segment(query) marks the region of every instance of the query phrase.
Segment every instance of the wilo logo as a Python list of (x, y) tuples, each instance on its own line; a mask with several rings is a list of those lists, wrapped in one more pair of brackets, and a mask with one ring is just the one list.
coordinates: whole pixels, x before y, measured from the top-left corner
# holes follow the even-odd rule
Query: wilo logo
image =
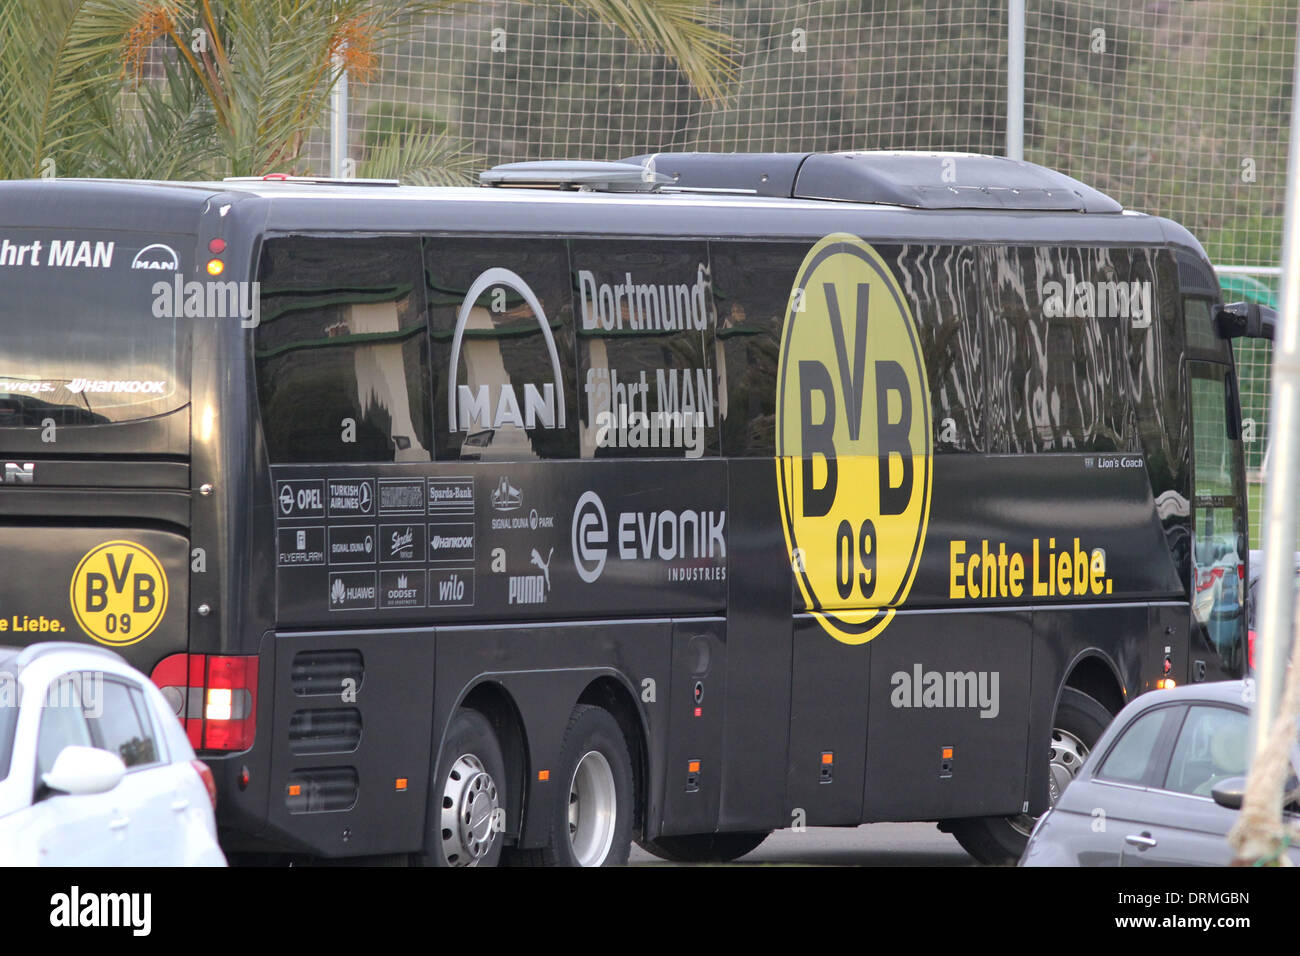
[(140, 250), (133, 259), (131, 265), (131, 270), (143, 270), (177, 272), (180, 268), (178, 255), (171, 247), (160, 243), (156, 243), (147, 246)]
[(1116, 318), (1131, 320), (1133, 328), (1140, 329), (1150, 327), (1152, 312), (1152, 290), (1150, 281), (1117, 282), (1111, 281), (1098, 282), (1087, 280), (1077, 281), (1071, 273), (1065, 273), (1064, 282), (1050, 280), (1043, 284), (1043, 313), (1046, 318)]
[[(525, 429), (562, 429), (566, 427), (564, 394), (558, 354), (550, 327), (539, 301), (531, 289), (519, 275), (505, 268), (490, 268), (479, 275), (467, 292), (458, 312), (452, 343), (447, 395), (449, 428), (451, 432), (496, 429), (509, 425)], [(532, 311), (544, 339), (551, 363), (552, 381), (543, 384), (525, 383), (523, 387), (523, 403), (502, 368), (498, 381), (492, 384), (458, 385), (457, 378), (464, 333), (480, 296), (493, 287), (505, 287), (520, 294)]]
[(171, 283), (164, 281), (156, 282), (151, 289), (153, 295), (152, 314), (157, 318), (238, 318), (242, 328), (256, 328), (260, 323), (260, 281), (184, 281), (182, 274), (176, 272)]
[(915, 662), (911, 672), (897, 671), (891, 675), (890, 705), (895, 708), (979, 708), (981, 718), (996, 718), (1000, 710), (999, 691), (999, 671), (923, 671), (923, 665)]

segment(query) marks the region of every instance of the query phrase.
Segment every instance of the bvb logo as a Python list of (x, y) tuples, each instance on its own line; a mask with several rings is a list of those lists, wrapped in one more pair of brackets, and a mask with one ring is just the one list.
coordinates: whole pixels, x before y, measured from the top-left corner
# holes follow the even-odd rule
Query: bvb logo
[(908, 594), (919, 564), (930, 508), (932, 447), (928, 382), (914, 323), (894, 276), (870, 245), (849, 234), (834, 234), (821, 239), (806, 256), (799, 270), (781, 343), (776, 412), (778, 481), (787, 547), (803, 558), (793, 570), (806, 605), (830, 635), (843, 643), (863, 644), (882, 632)]
[(165, 613), (168, 597), (167, 577), (161, 563), (149, 550), (133, 542), (117, 540), (104, 543), (92, 549), (81, 559), (73, 574), (70, 589), (70, 602), (77, 621), (86, 633), (98, 642), (112, 646), (124, 646), (138, 642), (151, 634)]

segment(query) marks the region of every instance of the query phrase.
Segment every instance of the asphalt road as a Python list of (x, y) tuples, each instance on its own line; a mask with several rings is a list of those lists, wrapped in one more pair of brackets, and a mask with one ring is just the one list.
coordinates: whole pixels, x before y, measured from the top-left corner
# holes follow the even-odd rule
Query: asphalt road
[[(876, 823), (853, 828), (810, 828), (802, 832), (783, 830), (775, 832), (755, 850), (736, 861), (739, 865), (764, 864), (787, 864), (865, 866), (977, 866), (951, 835), (939, 832), (934, 823)], [(666, 864), (634, 844), (629, 861), (631, 865)]]

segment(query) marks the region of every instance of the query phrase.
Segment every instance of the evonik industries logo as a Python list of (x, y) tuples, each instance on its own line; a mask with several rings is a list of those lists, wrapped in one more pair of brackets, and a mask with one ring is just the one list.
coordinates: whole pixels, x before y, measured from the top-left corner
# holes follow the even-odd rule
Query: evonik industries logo
[[(451, 349), (447, 391), (448, 427), (451, 432), (469, 432), (513, 426), (524, 429), (562, 429), (566, 427), (565, 404), (559, 358), (552, 332), (539, 300), (524, 280), (511, 270), (495, 267), (484, 271), (470, 286), (458, 311)], [(544, 339), (551, 363), (552, 381), (538, 385), (530, 382), (523, 385), (523, 404), (510, 381), (478, 384), (476, 388), (458, 383), (457, 377), (464, 333), (480, 296), (493, 287), (505, 287), (519, 294), (531, 309)]]
[[(571, 529), (571, 543), (575, 567), (583, 582), (593, 583), (599, 578), (611, 554), (623, 561), (650, 561), (678, 562), (693, 559), (726, 559), (725, 511), (668, 510), (656, 511), (623, 511), (618, 514), (612, 543), (610, 525), (603, 502), (595, 491), (587, 491), (580, 497), (575, 507)], [(724, 566), (670, 568), (669, 580), (674, 582), (724, 580), (727, 570)]]

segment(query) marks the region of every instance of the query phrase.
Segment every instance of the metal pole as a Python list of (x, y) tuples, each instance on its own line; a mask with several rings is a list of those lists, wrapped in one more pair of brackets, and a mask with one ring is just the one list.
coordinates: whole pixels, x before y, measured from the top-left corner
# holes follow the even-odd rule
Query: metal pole
[[(1297, 241), (1297, 226), (1300, 222), (1300, 97), (1293, 93), (1283, 242), (1280, 313), (1274, 341), (1270, 421), (1273, 427), (1263, 520), (1264, 580), (1256, 650), (1256, 701), (1251, 713), (1252, 754), (1258, 758), (1279, 705), (1293, 630), (1293, 555), (1296, 544), (1296, 496), (1300, 488), (1300, 315), (1300, 245)], [(1300, 37), (1298, 33), (1292, 91), (1300, 88)]]
[(334, 178), (344, 178), (348, 176), (348, 73), (342, 69), (342, 59), (337, 54), (334, 59), (335, 68), (339, 71), (339, 77), (331, 92), (330, 111), (330, 176)]
[(1008, 38), (1006, 156), (1015, 160), (1024, 160), (1024, 82), (1025, 46), (1025, 0), (1008, 0)]

